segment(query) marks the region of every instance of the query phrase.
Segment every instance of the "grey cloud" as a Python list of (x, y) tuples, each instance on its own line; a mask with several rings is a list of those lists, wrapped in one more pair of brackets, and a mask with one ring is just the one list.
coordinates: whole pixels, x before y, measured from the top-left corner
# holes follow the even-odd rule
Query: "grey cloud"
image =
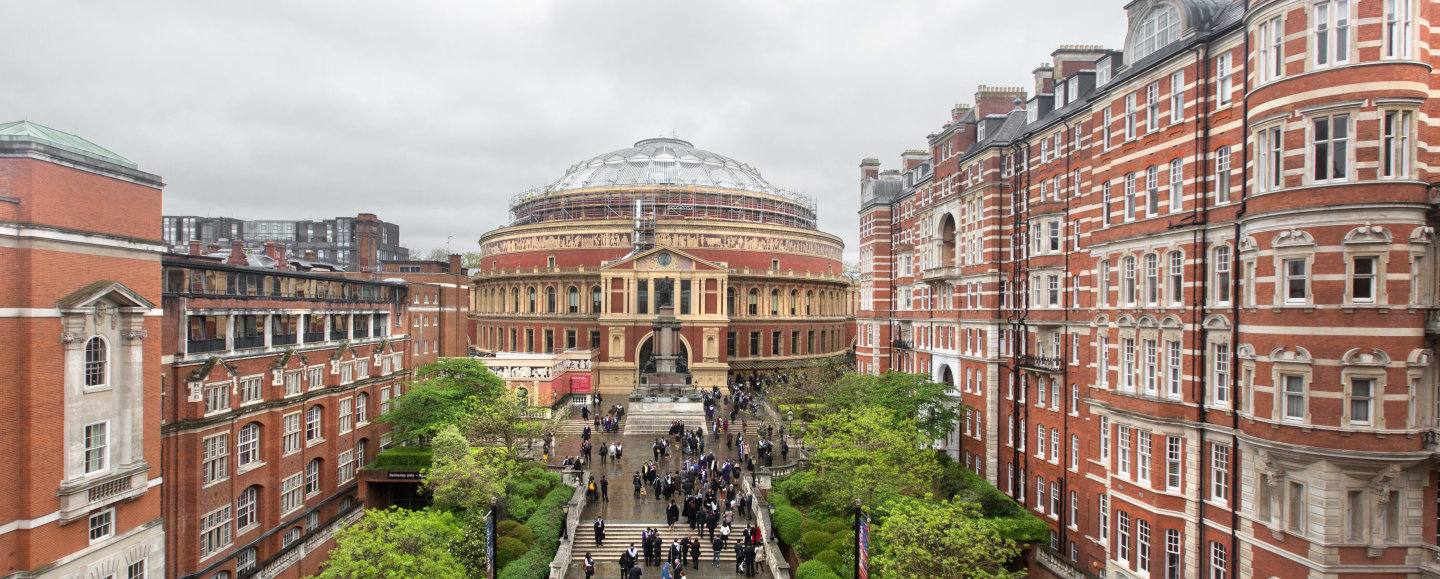
[(892, 167), (903, 149), (925, 147), (924, 136), (944, 122), (953, 103), (968, 101), (977, 84), (1031, 86), (1029, 72), (1060, 43), (1121, 44), (1124, 30), (1123, 2), (1064, 0), (877, 2), (842, 0), (709, 2), (526, 2), (352, 1), (209, 3), (170, 1), (95, 3), (64, 1), (2, 3), (10, 27), (0, 61), (9, 89), (0, 93), (0, 120), (25, 118), (82, 135), (166, 178), (166, 213), (315, 218), (370, 212), (401, 225), (404, 244), (419, 250), (440, 247), (453, 235), (455, 251), (472, 250), (480, 234), (505, 222), (509, 196), (554, 180), (572, 163), (671, 130), (705, 148), (750, 163), (774, 183), (817, 198), (822, 229), (840, 235), (855, 256), (858, 160), (875, 155)]

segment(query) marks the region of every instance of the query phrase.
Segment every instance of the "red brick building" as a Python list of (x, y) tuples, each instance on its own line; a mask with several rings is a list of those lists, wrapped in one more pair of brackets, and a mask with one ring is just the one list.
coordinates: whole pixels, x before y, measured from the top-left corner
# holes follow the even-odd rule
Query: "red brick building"
[(409, 286), (405, 282), (353, 279), (334, 274), (294, 271), (283, 257), (266, 268), (251, 265), (259, 260), (237, 248), (225, 260), (202, 255), (168, 254), (163, 259), (164, 459), (168, 577), (224, 578), (309, 576), (319, 571), (336, 531), (361, 517), (368, 498), (356, 475), (389, 441), (389, 426), (374, 422), (402, 392), (415, 366), (435, 361), (435, 352), (417, 353), (411, 346), (413, 333)]
[(471, 316), (476, 323), (475, 347), (485, 353), (545, 353), (584, 350), (592, 351), (591, 380), (571, 392), (568, 385), (529, 390), (588, 395), (592, 388), (606, 394), (629, 394), (650, 354), (651, 326), (660, 307), (672, 304), (681, 322), (682, 360), (700, 387), (726, 384), (727, 376), (776, 373), (849, 352), (854, 325), (849, 279), (842, 274), (842, 240), (817, 230), (814, 202), (771, 185), (752, 167), (677, 139), (658, 137), (578, 163), (548, 187), (518, 195), (511, 203), (512, 224), (486, 233), (480, 240), (483, 259), (473, 280)]
[(972, 106), (957, 106), (922, 155), (907, 154), (904, 170), (883, 175), (873, 159), (862, 163), (860, 370), (918, 370), (955, 385), (958, 399), (974, 409), (945, 443), (947, 451), (1052, 524), (1052, 541), (1036, 550), (1036, 575), (1122, 577), (1437, 577), (1437, 371), (1432, 344), (1439, 330), (1431, 139), (1433, 3), (1398, 0), (1137, 0), (1126, 5), (1130, 25), (1124, 51), (1066, 45), (1035, 71), (1035, 90), (981, 88)]
[(160, 576), (166, 567), (161, 508), (160, 393), (161, 389), (160, 238), (161, 177), (139, 170), (135, 163), (80, 137), (25, 121), (0, 124), (0, 368), (4, 368), (8, 402), (0, 416), (0, 479), (7, 499), (0, 504), (0, 575), (7, 577), (110, 577), (131, 579)]

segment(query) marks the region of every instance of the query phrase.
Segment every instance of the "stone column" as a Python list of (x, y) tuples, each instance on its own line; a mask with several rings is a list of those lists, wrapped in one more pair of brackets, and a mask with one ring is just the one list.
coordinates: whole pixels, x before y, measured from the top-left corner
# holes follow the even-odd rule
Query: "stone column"
[(124, 433), (125, 443), (117, 445), (119, 450), (116, 462), (120, 469), (126, 469), (144, 462), (144, 376), (147, 371), (145, 367), (144, 340), (149, 336), (144, 326), (145, 318), (142, 312), (131, 312), (120, 316), (119, 344), (112, 359), (125, 361), (122, 368), (117, 368), (114, 392), (118, 425), (116, 433)]

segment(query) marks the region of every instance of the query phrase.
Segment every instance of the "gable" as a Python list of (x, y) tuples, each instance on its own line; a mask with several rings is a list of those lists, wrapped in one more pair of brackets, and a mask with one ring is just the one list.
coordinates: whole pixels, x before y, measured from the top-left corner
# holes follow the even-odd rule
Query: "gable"
[(605, 265), (601, 269), (610, 270), (662, 271), (711, 271), (724, 272), (728, 269), (713, 262), (696, 257), (686, 252), (664, 246), (660, 246)]

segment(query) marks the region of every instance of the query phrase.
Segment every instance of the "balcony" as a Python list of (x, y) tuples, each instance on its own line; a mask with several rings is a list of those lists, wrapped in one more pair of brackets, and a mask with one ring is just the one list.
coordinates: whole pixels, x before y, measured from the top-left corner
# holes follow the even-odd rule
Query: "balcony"
[(234, 340), (234, 349), (260, 348), (264, 347), (265, 338), (262, 334), (257, 336), (237, 336)]
[(73, 480), (62, 483), (55, 493), (60, 500), (61, 510), (60, 517), (63, 523), (80, 519), (86, 516), (94, 509), (118, 502), (132, 500), (146, 493), (148, 489), (148, 475), (149, 467), (143, 461), (116, 473), (95, 478)]
[(1028, 355), (1019, 355), (1016, 360), (1021, 368), (1038, 371), (1051, 372), (1060, 372), (1064, 365), (1064, 360), (1059, 357), (1052, 357), (1041, 355), (1036, 356)]
[(1440, 334), (1440, 308), (1434, 307), (1426, 308), (1425, 329), (1426, 333), (1433, 334)]
[(325, 332), (321, 331), (319, 332), (305, 332), (303, 336), (305, 343), (313, 343), (325, 341)]
[(1034, 548), (1033, 554), (1035, 562), (1057, 577), (1065, 579), (1085, 579), (1088, 575), (1057, 551), (1051, 549), (1047, 546), (1037, 544)]
[(355, 328), (352, 333), (352, 337), (355, 339), (361, 339), (369, 337), (369, 328)]
[(222, 338), (204, 339), (194, 339), (188, 340), (188, 344), (187, 351), (192, 354), (197, 353), (224, 351), (226, 348), (226, 338)]
[(926, 269), (921, 272), (921, 276), (922, 280), (927, 282), (932, 281), (937, 281), (955, 278), (960, 275), (958, 267), (951, 266), (949, 267), (935, 267)]
[(272, 346), (283, 346), (297, 344), (297, 335), (293, 333), (289, 334), (273, 334), (271, 337), (271, 342)]
[(913, 349), (913, 346), (906, 341), (902, 339), (897, 339), (892, 342), (892, 348), (899, 350), (908, 350)]
[(335, 341), (339, 341), (348, 339), (348, 333), (342, 330), (343, 331), (330, 331), (330, 339)]

